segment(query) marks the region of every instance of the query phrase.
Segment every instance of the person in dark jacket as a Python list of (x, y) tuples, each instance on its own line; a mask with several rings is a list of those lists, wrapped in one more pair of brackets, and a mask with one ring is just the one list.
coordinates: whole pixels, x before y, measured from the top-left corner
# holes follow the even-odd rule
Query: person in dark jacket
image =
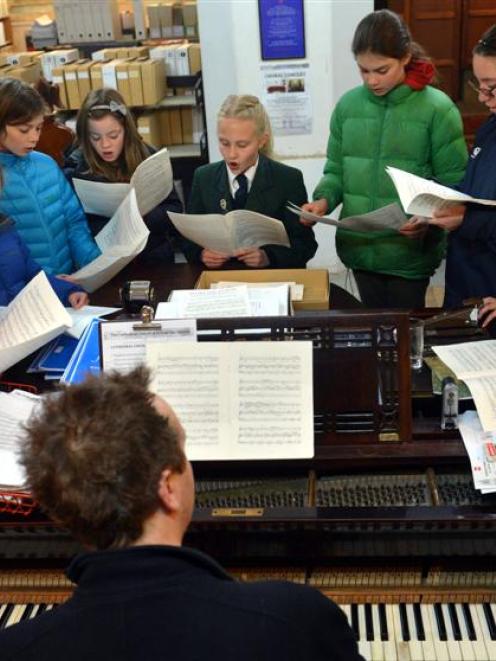
[[(36, 275), (41, 271), (41, 266), (34, 261), (25, 243), (15, 229), (13, 222), (0, 214), (0, 306), (7, 306), (29, 282)], [(47, 274), (47, 278), (63, 305), (78, 309), (89, 303), (88, 294), (78, 285), (70, 281)]]
[(271, 159), (272, 141), (270, 121), (264, 107), (256, 97), (248, 95), (237, 96), (231, 95), (224, 101), (218, 115), (218, 133), (219, 147), (224, 160), (200, 167), (195, 171), (187, 211), (191, 214), (226, 213), (233, 209), (247, 209), (283, 221), (291, 246), (265, 245), (259, 248), (243, 247), (232, 256), (204, 248), (184, 238), (183, 251), (188, 261), (202, 263), (209, 268), (221, 268), (233, 258), (238, 267), (247, 266), (253, 268), (305, 268), (307, 261), (313, 257), (318, 247), (312, 229), (301, 226), (297, 217), (286, 208), (289, 201), (301, 207), (308, 199), (301, 171)]
[(256, 661), (362, 661), (353, 632), (339, 607), (314, 588), (278, 581), (245, 584), (232, 579), (215, 561), (199, 552), (182, 546), (183, 536), (190, 521), (194, 504), (194, 477), (184, 452), (185, 434), (171, 407), (162, 399), (149, 393), (148, 371), (141, 367), (128, 374), (108, 373), (65, 388), (56, 395), (47, 396), (40, 411), (29, 421), (22, 456), (30, 489), (43, 508), (92, 551), (74, 559), (67, 574), (77, 585), (72, 599), (55, 609), (0, 631), (0, 658), (4, 661), (108, 661), (113, 660), (140, 661)]
[[(449, 231), (447, 256), (444, 307), (454, 308), (462, 305), (464, 299), (475, 297), (488, 297), (496, 295), (496, 207), (468, 203), (436, 212), (431, 222)], [(478, 131), (470, 156), (465, 176), (459, 187), (460, 191), (477, 198), (496, 200), (496, 25), (492, 25), (473, 48), (473, 70), (476, 80), (473, 84), (479, 95), (479, 99), (489, 110), (491, 115)]]
[[(63, 170), (69, 179), (77, 178), (106, 183), (127, 183), (140, 163), (157, 151), (144, 142), (139, 134), (130, 110), (125, 104), (123, 99), (117, 90), (104, 88), (90, 92), (78, 113), (76, 124), (77, 146), (66, 158)], [(138, 260), (149, 263), (174, 263), (175, 238), (178, 234), (168, 217), (167, 211), (182, 212), (182, 204), (174, 188), (169, 195), (142, 218), (150, 231), (147, 243)], [(107, 223), (109, 218), (92, 214), (87, 214), (91, 232), (95, 237)]]

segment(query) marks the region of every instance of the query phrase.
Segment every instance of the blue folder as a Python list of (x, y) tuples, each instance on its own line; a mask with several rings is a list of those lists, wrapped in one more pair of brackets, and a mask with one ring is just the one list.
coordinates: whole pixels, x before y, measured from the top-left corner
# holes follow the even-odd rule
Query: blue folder
[(61, 383), (79, 383), (85, 379), (88, 374), (99, 374), (101, 370), (100, 355), (99, 324), (100, 319), (93, 319), (87, 327), (79, 340), (78, 344), (61, 378)]

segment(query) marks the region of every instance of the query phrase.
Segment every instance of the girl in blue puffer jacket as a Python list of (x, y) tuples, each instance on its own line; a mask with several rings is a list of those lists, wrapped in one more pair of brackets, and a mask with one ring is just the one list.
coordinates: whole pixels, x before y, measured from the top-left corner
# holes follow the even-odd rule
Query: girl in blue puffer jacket
[[(32, 258), (23, 240), (15, 230), (12, 221), (0, 215), (0, 306), (7, 306), (32, 278), (40, 272), (41, 268)], [(49, 281), (58, 297), (65, 306), (71, 306), (77, 309), (82, 307), (88, 303), (88, 295), (80, 286), (74, 283), (48, 274)]]
[(40, 135), (45, 109), (44, 101), (38, 92), (22, 81), (10, 78), (0, 79), (0, 165), (2, 169), (4, 182), (0, 198), (0, 212), (15, 221), (16, 229), (26, 244), (33, 258), (49, 274), (68, 274), (87, 264), (101, 254), (92, 237), (83, 211), (78, 200), (63, 173), (53, 159), (44, 154), (34, 151)]

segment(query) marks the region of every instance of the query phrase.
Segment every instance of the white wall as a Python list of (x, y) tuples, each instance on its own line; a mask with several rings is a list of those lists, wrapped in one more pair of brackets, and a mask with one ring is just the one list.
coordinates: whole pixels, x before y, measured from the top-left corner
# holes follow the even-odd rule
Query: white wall
[[(350, 50), (352, 35), (359, 20), (373, 9), (373, 0), (305, 0), (306, 59), (298, 61), (310, 64), (309, 83), (313, 116), (312, 135), (275, 137), (276, 158), (302, 170), (310, 198), (323, 169), (330, 113), (340, 95), (360, 82), (356, 66)], [(216, 113), (226, 95), (248, 93), (263, 96), (257, 0), (197, 0), (198, 9), (210, 158), (214, 161), (220, 158), (216, 137)], [(329, 268), (334, 272), (342, 268), (334, 249), (334, 237), (330, 228), (319, 226), (317, 230), (319, 249), (311, 265)]]

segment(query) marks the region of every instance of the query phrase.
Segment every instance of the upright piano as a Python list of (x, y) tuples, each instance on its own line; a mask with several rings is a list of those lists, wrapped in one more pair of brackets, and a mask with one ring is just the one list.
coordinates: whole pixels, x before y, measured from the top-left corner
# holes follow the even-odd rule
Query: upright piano
[[(259, 319), (211, 319), (198, 321), (199, 341), (312, 341), (313, 349), (315, 456), (311, 460), (196, 462), (196, 509), (185, 543), (210, 553), (241, 580), (281, 578), (315, 586), (342, 606), (356, 633), (361, 652), (366, 659), (457, 660), (496, 659), (496, 573), (493, 565), (496, 547), (496, 497), (475, 492), (466, 451), (457, 431), (440, 429), (441, 399), (430, 394), (429, 370), (425, 367), (412, 379), (408, 352), (409, 316), (407, 312), (375, 312), (358, 309)], [(72, 589), (62, 569), (80, 548), (70, 536), (35, 506), (30, 512), (0, 513), (0, 628), (54, 607), (69, 597)], [(427, 345), (481, 337), (478, 329), (466, 324), (428, 331)]]

